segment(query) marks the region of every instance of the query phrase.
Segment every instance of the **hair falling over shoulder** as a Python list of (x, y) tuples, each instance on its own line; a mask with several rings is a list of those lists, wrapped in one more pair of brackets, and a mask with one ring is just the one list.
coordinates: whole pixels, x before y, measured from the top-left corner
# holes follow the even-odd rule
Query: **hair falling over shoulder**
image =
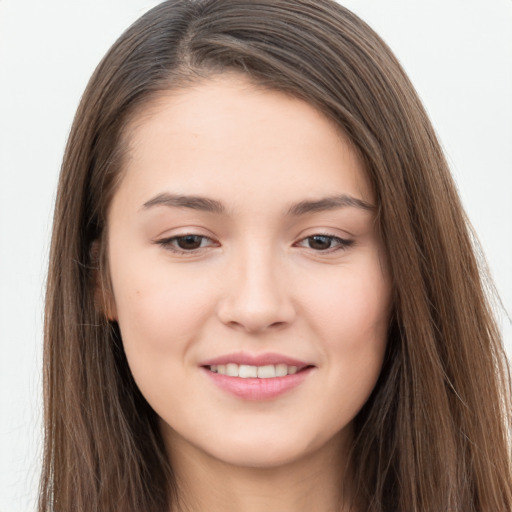
[(229, 70), (241, 71), (257, 84), (294, 95), (317, 107), (347, 134), (363, 159), (378, 202), (378, 226), (386, 247), (393, 284), (394, 303), (385, 362), (378, 384), (355, 420), (355, 440), (352, 448), (351, 473), (358, 498), (367, 512), (503, 512), (512, 510), (511, 419), (512, 408), (509, 369), (488, 293), (492, 289), (478, 247), (459, 199), (436, 135), (412, 86), (390, 49), (364, 22), (332, 0), (168, 0), (144, 15), (118, 39), (95, 71), (78, 108), (63, 161), (55, 210), (46, 301), (44, 363), (45, 441), (39, 512), (167, 512), (177, 506), (178, 495), (171, 465), (166, 456), (156, 416), (138, 390), (128, 368), (118, 328), (101, 309), (98, 288), (108, 287), (108, 262), (106, 256), (106, 215), (119, 179), (125, 150), (123, 135), (130, 119), (154, 95)]

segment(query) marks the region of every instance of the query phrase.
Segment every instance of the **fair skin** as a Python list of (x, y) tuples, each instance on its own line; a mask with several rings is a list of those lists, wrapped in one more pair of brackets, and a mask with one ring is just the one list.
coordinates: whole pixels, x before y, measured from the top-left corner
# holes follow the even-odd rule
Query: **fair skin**
[(352, 421), (373, 390), (383, 362), (390, 306), (390, 283), (380, 241), (375, 229), (374, 199), (360, 159), (340, 131), (311, 105), (281, 93), (256, 87), (242, 76), (225, 74), (201, 82), (190, 88), (163, 93), (132, 121), (128, 135), (129, 153), (108, 215), (108, 252), (113, 294), (108, 315), (118, 321), (128, 362), (139, 389), (156, 412), (183, 499), (184, 511), (340, 511), (349, 499), (349, 490), (341, 486), (352, 434)]

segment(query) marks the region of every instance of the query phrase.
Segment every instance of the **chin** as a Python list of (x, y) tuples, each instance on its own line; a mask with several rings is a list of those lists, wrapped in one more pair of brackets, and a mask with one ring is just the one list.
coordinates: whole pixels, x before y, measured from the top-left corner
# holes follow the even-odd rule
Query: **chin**
[(293, 435), (281, 433), (267, 433), (261, 436), (261, 432), (253, 436), (234, 436), (227, 439), (223, 442), (217, 442), (209, 448), (204, 445), (203, 449), (220, 462), (234, 466), (258, 469), (272, 469), (286, 466), (305, 459), (327, 450), (333, 453), (334, 447), (338, 441), (339, 435), (330, 438), (319, 435), (313, 435), (295, 431)]
[(215, 457), (220, 461), (233, 466), (257, 469), (270, 469), (282, 467), (292, 463), (304, 456), (301, 451), (297, 451), (297, 447), (286, 446), (258, 447), (254, 445), (246, 446), (242, 445), (234, 447), (233, 451), (229, 453), (223, 453), (221, 457)]
[(207, 459), (237, 467), (268, 469), (282, 467), (319, 456), (324, 459), (342, 451), (342, 445), (351, 432), (351, 422), (330, 421), (329, 417), (320, 422), (319, 415), (309, 415), (305, 417), (281, 413), (279, 418), (257, 414), (244, 414), (240, 411), (237, 415), (218, 421), (210, 417), (209, 421), (181, 421), (173, 424), (162, 421), (161, 428), (171, 458), (177, 456), (187, 460), (194, 459), (206, 463)]

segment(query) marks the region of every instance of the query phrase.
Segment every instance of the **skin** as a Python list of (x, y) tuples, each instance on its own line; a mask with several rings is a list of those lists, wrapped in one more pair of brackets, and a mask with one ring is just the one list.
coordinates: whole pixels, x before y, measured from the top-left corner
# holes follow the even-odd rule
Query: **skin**
[[(129, 366), (143, 395), (161, 418), (161, 428), (187, 511), (340, 510), (350, 497), (350, 489), (341, 485), (352, 435), (352, 421), (373, 390), (383, 362), (390, 307), (390, 282), (381, 244), (375, 229), (375, 209), (344, 205), (292, 214), (289, 208), (301, 202), (347, 194), (372, 206), (374, 199), (360, 159), (343, 134), (311, 105), (282, 93), (255, 87), (241, 75), (225, 74), (204, 81), (188, 89), (163, 93), (133, 120), (129, 132), (129, 154), (108, 215), (108, 250), (113, 294), (108, 314), (119, 322)], [(299, 386), (271, 400), (244, 400), (216, 387), (200, 364), (206, 360), (240, 351), (251, 354), (276, 353), (302, 360), (314, 367)], [(222, 204), (223, 212), (204, 211), (195, 205), (179, 206), (159, 203), (163, 194), (209, 198)], [(199, 249), (176, 252), (187, 234), (199, 235)], [(332, 238), (313, 239), (318, 233)]]

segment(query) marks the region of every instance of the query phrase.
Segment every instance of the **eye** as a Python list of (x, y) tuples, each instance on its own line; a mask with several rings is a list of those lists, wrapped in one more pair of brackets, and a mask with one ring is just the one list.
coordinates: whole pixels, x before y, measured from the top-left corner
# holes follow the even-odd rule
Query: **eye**
[(216, 245), (214, 241), (206, 236), (194, 234), (187, 234), (179, 236), (171, 237), (156, 241), (156, 243), (169, 250), (179, 253), (190, 253), (205, 248)]
[(318, 252), (332, 252), (345, 249), (351, 246), (355, 242), (352, 240), (343, 239), (337, 236), (322, 234), (315, 234), (299, 241), (296, 245), (302, 247), (308, 248)]

